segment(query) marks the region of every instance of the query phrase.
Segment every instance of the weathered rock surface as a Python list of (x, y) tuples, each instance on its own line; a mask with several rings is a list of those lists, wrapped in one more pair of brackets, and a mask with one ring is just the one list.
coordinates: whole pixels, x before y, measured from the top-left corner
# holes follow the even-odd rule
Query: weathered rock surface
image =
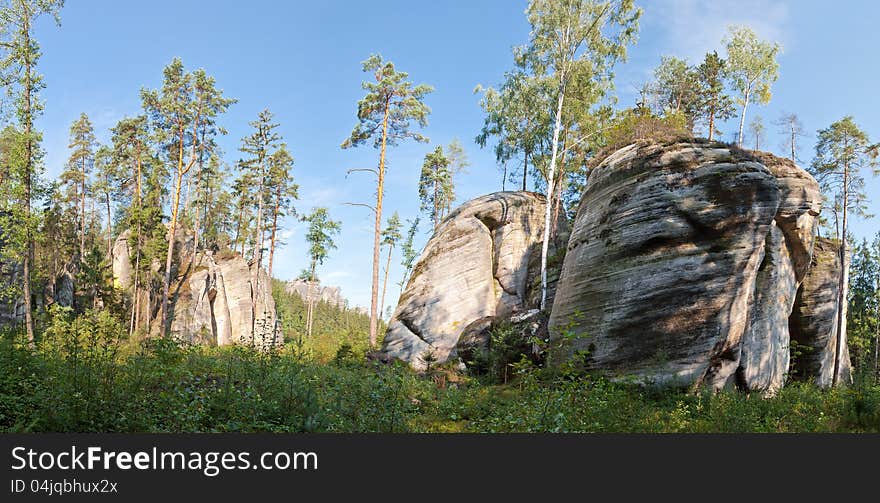
[(253, 281), (253, 266), (237, 255), (222, 258), (216, 257), (210, 252), (197, 254), (191, 266), (192, 270), (181, 283), (173, 308), (170, 333), (175, 337), (192, 342), (225, 345), (234, 343), (266, 348), (282, 343), (276, 323), (275, 305), (270, 290), (270, 281), (265, 270), (261, 269), (255, 285)]
[[(812, 264), (797, 294), (792, 315), (790, 319), (790, 331), (792, 340), (798, 344), (798, 355), (793, 364), (793, 373), (796, 378), (810, 380), (820, 386), (826, 387), (832, 384), (835, 351), (837, 340), (837, 299), (839, 288), (840, 257), (839, 253), (840, 245), (835, 241), (819, 237), (813, 249)], [(842, 353), (838, 374), (839, 382), (851, 382), (851, 364), (846, 339), (845, 324), (841, 335)], [(846, 304), (842, 315), (846, 320)]]
[[(316, 301), (325, 302), (335, 307), (340, 308), (346, 305), (346, 301), (341, 294), (341, 288), (334, 286), (322, 286), (317, 282), (312, 287), (311, 294)], [(298, 295), (304, 300), (308, 301), (309, 289), (309, 282), (301, 279), (295, 279), (287, 282), (284, 289), (289, 293)]]
[(132, 253), (129, 249), (129, 240), (131, 236), (131, 230), (126, 230), (117, 237), (114, 243), (112, 250), (112, 269), (114, 286), (121, 289), (126, 290), (132, 287), (133, 281), (133, 268), (131, 264), (131, 259)]
[(708, 385), (716, 389), (735, 383), (746, 388), (771, 393), (781, 386), (788, 368), (788, 320), (797, 287), (807, 272), (819, 205), (818, 186), (811, 176), (791, 163), (766, 154), (753, 154), (718, 143), (680, 143), (666, 146), (644, 142), (625, 147), (608, 157), (591, 173), (574, 225), (549, 323), (555, 362), (578, 357), (588, 370), (601, 370), (616, 375), (634, 375), (650, 381)]
[[(262, 268), (255, 277), (254, 267), (239, 255), (228, 250), (218, 255), (209, 251), (194, 253), (192, 236), (182, 230), (177, 231), (173, 268), (169, 314), (171, 336), (189, 342), (222, 345), (234, 343), (266, 348), (282, 343), (278, 327), (274, 300), (271, 294), (271, 280)], [(114, 284), (127, 291), (132, 285), (132, 272), (128, 242), (129, 234), (127, 230), (117, 238), (113, 250), (113, 264)], [(150, 318), (150, 332), (156, 335), (159, 331), (158, 310), (157, 306), (153, 309), (147, 308)], [(146, 305), (150, 298), (159, 298), (161, 292), (146, 292)], [(161, 265), (157, 263), (153, 265), (153, 272), (157, 274)]]
[[(475, 199), (464, 204), (447, 216), (429, 241), (417, 262), (388, 327), (383, 344), (383, 355), (407, 361), (416, 368), (421, 368), (420, 357), (429, 351), (440, 363), (456, 356), (455, 348), (463, 331), (474, 321), (485, 318), (500, 318), (537, 307), (540, 301), (540, 252), (544, 223), (545, 201), (542, 195), (526, 192), (499, 192)], [(549, 252), (550, 266), (558, 270), (558, 252), (562, 250), (568, 234), (565, 220), (561, 217), (556, 237)], [(550, 305), (555, 287), (554, 280), (548, 293)]]
[(737, 381), (741, 387), (752, 390), (760, 390), (772, 395), (782, 387), (789, 369), (790, 349), (789, 320), (798, 287), (809, 270), (821, 199), (817, 182), (810, 175), (790, 161), (764, 153), (752, 152), (774, 175), (779, 183), (781, 194), (780, 204), (765, 240), (764, 257), (758, 271), (750, 323), (743, 337)]

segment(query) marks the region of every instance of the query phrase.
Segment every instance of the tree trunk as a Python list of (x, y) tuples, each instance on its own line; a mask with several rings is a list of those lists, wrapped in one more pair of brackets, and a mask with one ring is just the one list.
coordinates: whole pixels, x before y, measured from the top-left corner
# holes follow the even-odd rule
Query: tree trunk
[(277, 189), (276, 199), (273, 210), (273, 220), (270, 241), (270, 249), (268, 269), (268, 274), (271, 280), (272, 275), (277, 227), (277, 221), (279, 212), (280, 198), (280, 184)]
[(709, 115), (708, 138), (709, 141), (712, 141), (714, 136), (716, 107), (715, 100), (717, 99), (713, 97), (711, 106), (710, 107)]
[(105, 198), (107, 213), (107, 220), (108, 252), (107, 256), (111, 265), (113, 260), (112, 245), (112, 223), (110, 198), (109, 189), (108, 191), (105, 192)]
[(388, 123), (390, 108), (390, 96), (385, 102), (382, 132), (382, 138), (378, 171), (377, 194), (377, 202), (375, 210), (374, 241), (372, 263), (372, 276), (370, 322), (370, 347), (375, 348), (377, 343), (378, 329), (377, 304), (378, 302), (378, 287), (380, 252), (381, 219), (384, 183), (384, 168), (387, 144), (387, 137)]
[(307, 291), (307, 296), (306, 300), (307, 304), (307, 316), (306, 327), (307, 337), (311, 339), (312, 331), (312, 324), (314, 313), (314, 298), (313, 287), (315, 280), (315, 269), (316, 265), (314, 261), (311, 264), (309, 281)]
[(27, 2), (21, 2), (24, 11), (22, 31), (24, 36), (25, 54), (24, 68), (25, 72), (24, 85), (24, 119), (26, 160), (25, 161), (25, 184), (24, 200), (26, 224), (25, 236), (26, 248), (23, 263), (23, 290), (25, 313), (25, 321), (28, 344), (33, 348), (35, 339), (34, 332), (34, 323), (30, 285), (31, 279), (30, 269), (33, 261), (34, 249), (31, 231), (31, 202), (33, 163), (33, 149), (32, 138), (33, 130), (32, 105), (32, 63), (30, 59), (30, 15)]
[(745, 96), (739, 128), (738, 144), (741, 148), (743, 145), (743, 139), (744, 123), (746, 115), (747, 107), (750, 97), (750, 89), (745, 91)]
[(172, 215), (169, 227), (168, 241), (165, 268), (163, 282), (163, 290), (160, 322), (161, 320), (160, 335), (165, 338), (167, 332), (168, 308), (172, 262), (174, 249), (174, 245), (180, 195), (183, 178), (182, 168), (179, 167), (176, 179), (175, 187), (175, 191), (172, 209)]
[(80, 197), (81, 201), (81, 214), (82, 218), (81, 221), (80, 259), (80, 263), (84, 262), (85, 246), (85, 224), (86, 220), (85, 211), (86, 179), (85, 156), (81, 161), (81, 193)]
[(540, 306), (541, 310), (545, 310), (546, 306), (547, 288), (547, 257), (549, 246), (550, 231), (551, 224), (552, 198), (554, 191), (554, 180), (558, 149), (558, 144), (561, 127), (562, 115), (565, 92), (565, 74), (560, 77), (561, 82), (560, 86), (556, 112), (550, 165), (547, 178), (548, 182), (544, 224), (542, 244), (541, 263), (541, 301)]
[(528, 150), (524, 150), (524, 165), (523, 172), (522, 191), (526, 191), (527, 187), (527, 176), (528, 158), (528, 154), (529, 154)]
[(384, 311), (385, 305), (385, 301), (384, 303), (387, 288), (387, 284), (391, 261), (393, 249), (393, 244), (390, 243), (388, 253), (385, 270), (381, 299), (380, 309)]
[(836, 324), (836, 334), (832, 386), (837, 386), (839, 379), (840, 361), (842, 357), (842, 350), (845, 338), (844, 327), (845, 320), (843, 314), (846, 300), (846, 279), (848, 266), (846, 262), (846, 247), (847, 241), (846, 237), (847, 225), (848, 197), (848, 190), (849, 168), (848, 163), (844, 163), (843, 192), (842, 213), (841, 218), (842, 222), (840, 238), (840, 248), (839, 253), (841, 270), (840, 270), (838, 282)]
[(138, 327), (140, 307), (140, 294), (139, 290), (141, 237), (142, 233), (142, 222), (143, 218), (142, 211), (141, 188), (141, 169), (140, 148), (137, 148), (136, 153), (137, 157), (136, 162), (136, 203), (137, 219), (136, 236), (135, 253), (136, 257), (135, 262), (134, 295), (134, 302), (132, 318), (129, 333), (130, 337)]
[(503, 162), (503, 170), (502, 187), (502, 191), (505, 191), (506, 178), (507, 174), (507, 162)]

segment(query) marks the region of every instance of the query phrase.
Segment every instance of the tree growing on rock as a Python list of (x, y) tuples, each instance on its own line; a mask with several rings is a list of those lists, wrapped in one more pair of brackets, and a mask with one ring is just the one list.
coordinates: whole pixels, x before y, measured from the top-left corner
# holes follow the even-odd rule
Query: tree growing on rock
[(784, 139), (781, 146), (787, 152), (791, 152), (789, 157), (794, 163), (801, 162), (798, 153), (801, 139), (806, 136), (804, 128), (798, 116), (793, 113), (783, 113), (773, 124), (779, 127), (778, 133), (782, 135)]
[(307, 297), (307, 317), (306, 328), (307, 336), (311, 337), (315, 302), (313, 292), (314, 284), (317, 278), (316, 273), (317, 266), (322, 264), (329, 255), (329, 251), (337, 247), (332, 237), (340, 232), (341, 223), (330, 218), (327, 208), (320, 207), (313, 210), (304, 220), (308, 225), (308, 231), (306, 235), (306, 240), (309, 246), (310, 265), (309, 269)]
[(418, 256), (418, 252), (414, 245), (414, 239), (417, 232), (420, 218), (416, 218), (408, 221), (410, 225), (407, 231), (406, 238), (402, 243), (401, 248), (402, 258), (401, 265), (404, 269), (404, 273), (398, 285), (401, 293), (405, 285), (414, 266), (415, 261)]
[(422, 100), (434, 89), (426, 84), (414, 85), (408, 78), (408, 74), (397, 70), (392, 62), (386, 61), (378, 54), (374, 54), (362, 63), (363, 71), (372, 75), (372, 80), (363, 81), (362, 88), (368, 93), (358, 103), (358, 122), (351, 134), (340, 146), (344, 149), (359, 146), (371, 140), (374, 147), (380, 150), (378, 166), (374, 172), (377, 177), (376, 204), (372, 209), (374, 213), (374, 241), (372, 261), (372, 280), (370, 318), (370, 345), (375, 348), (377, 340), (379, 309), (378, 298), (381, 226), (387, 147), (396, 145), (399, 141), (409, 138), (425, 143), (429, 139), (411, 129), (413, 121), (422, 127), (426, 127), (430, 109)]
[[(847, 116), (824, 129), (818, 131), (818, 140), (812, 170), (819, 182), (827, 198), (840, 200), (840, 217), (839, 250), (841, 264), (847, 264), (846, 257), (849, 250), (847, 235), (849, 214), (854, 210), (858, 212), (866, 198), (864, 190), (864, 171), (870, 169), (876, 174), (878, 145), (872, 145), (867, 134), (857, 126), (852, 116)], [(837, 336), (835, 344), (834, 365), (832, 385), (838, 384), (840, 363), (844, 341), (842, 336), (845, 321), (842, 307), (847, 300), (845, 287), (848, 283), (849, 267), (841, 267), (838, 280), (838, 291), (836, 329)]]
[(754, 139), (754, 150), (759, 151), (765, 139), (765, 132), (766, 128), (764, 124), (763, 119), (760, 115), (756, 115), (749, 124), (750, 137)]
[[(550, 160), (546, 173), (547, 187), (547, 199), (541, 258), (542, 293), (541, 298), (541, 308), (546, 309), (547, 285), (547, 256), (549, 245), (556, 168), (560, 151), (560, 139), (567, 89), (577, 79), (591, 81), (609, 81), (613, 67), (619, 61), (625, 59), (627, 46), (635, 39), (642, 10), (635, 7), (633, 0), (531, 0), (526, 12), (532, 28), (529, 43), (523, 51), (523, 56), (535, 73), (552, 82), (554, 86), (555, 104)], [(595, 93), (592, 102), (598, 101), (600, 93)]]
[(778, 72), (779, 66), (776, 59), (781, 50), (781, 46), (777, 43), (773, 43), (761, 40), (752, 29), (742, 26), (730, 26), (724, 41), (727, 52), (726, 72), (729, 80), (734, 89), (739, 93), (738, 103), (742, 108), (737, 142), (741, 147), (744, 143), (744, 130), (747, 108), (750, 103), (763, 104), (769, 103), (772, 95), (771, 88), (778, 78)]
[(420, 210), (427, 213), (432, 222), (434, 231), (436, 231), (444, 215), (445, 210), (449, 207), (453, 189), (452, 184), (452, 175), (450, 167), (450, 161), (444, 153), (442, 147), (438, 146), (435, 150), (427, 154), (424, 159), (419, 182), (419, 198), (421, 202)]
[(706, 53), (703, 61), (697, 69), (700, 88), (700, 118), (706, 122), (707, 132), (707, 138), (712, 142), (716, 131), (716, 122), (720, 120), (727, 120), (735, 115), (735, 108), (733, 100), (725, 91), (724, 78), (726, 70), (726, 61), (718, 56), (717, 52)]

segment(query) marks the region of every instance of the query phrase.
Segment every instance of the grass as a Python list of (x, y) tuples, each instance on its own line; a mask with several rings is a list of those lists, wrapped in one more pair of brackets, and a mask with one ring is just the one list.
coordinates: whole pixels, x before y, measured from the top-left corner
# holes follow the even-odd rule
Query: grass
[(57, 314), (35, 349), (30, 349), (18, 333), (7, 332), (0, 337), (0, 430), (7, 432), (36, 431), (125, 432), (625, 432), (880, 432), (880, 384), (864, 377), (851, 387), (826, 391), (807, 384), (793, 383), (771, 400), (736, 392), (690, 393), (675, 389), (651, 388), (612, 382), (593, 376), (580, 376), (525, 367), (506, 385), (459, 373), (444, 365), (425, 375), (416, 374), (402, 364), (386, 365), (367, 361), (362, 351), (344, 349), (327, 362), (302, 354), (293, 345), (268, 355), (243, 347), (186, 346), (166, 340), (128, 341), (117, 336), (125, 330), (107, 314), (91, 312), (78, 318)]

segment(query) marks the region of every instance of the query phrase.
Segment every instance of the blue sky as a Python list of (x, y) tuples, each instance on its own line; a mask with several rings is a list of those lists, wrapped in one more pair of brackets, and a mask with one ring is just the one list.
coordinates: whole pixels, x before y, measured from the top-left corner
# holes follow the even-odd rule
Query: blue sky
[[(472, 141), (483, 124), (474, 88), (478, 84), (496, 84), (512, 63), (511, 48), (526, 42), (529, 28), (523, 13), (527, 1), (501, 0), (415, 2), (402, 0), (297, 2), (260, 0), (240, 1), (152, 0), (146, 3), (105, 0), (67, 0), (60, 29), (45, 18), (36, 31), (44, 52), (39, 69), (46, 76), (45, 115), (41, 118), (48, 175), (57, 177), (67, 157), (68, 125), (83, 111), (93, 119), (100, 140), (108, 140), (108, 131), (122, 116), (140, 114), (139, 88), (160, 86), (162, 68), (178, 55), (188, 68), (204, 67), (226, 94), (239, 100), (221, 120), (230, 133), (219, 141), (230, 161), (237, 159), (240, 139), (250, 132), (247, 124), (266, 106), (272, 110), (296, 159), (295, 176), (301, 188), (300, 211), (323, 205), (344, 225), (335, 250), (319, 272), (326, 284), (338, 285), (353, 305), (369, 306), (372, 215), (345, 202), (372, 202), (375, 190), (373, 180), (362, 174), (345, 177), (348, 168), (376, 166), (377, 152), (369, 147), (343, 151), (338, 147), (355, 124), (356, 102), (362, 95), (360, 61), (378, 51), (419, 83), (429, 83), (437, 89), (426, 100), (433, 111), (424, 132), (435, 146), (459, 137), (470, 156), (471, 167), (456, 179), (459, 202), (500, 189), (500, 174), (490, 150), (480, 150)], [(880, 1), (694, 0), (636, 0), (645, 10), (638, 44), (630, 49), (630, 60), (618, 68), (616, 84), (621, 105), (632, 105), (636, 88), (648, 78), (662, 55), (676, 55), (696, 61), (708, 50), (719, 49), (728, 23), (750, 24), (762, 36), (782, 43), (781, 72), (770, 106), (750, 108), (768, 123), (768, 146), (779, 152), (781, 138), (769, 123), (785, 111), (798, 113), (811, 137), (806, 139), (801, 157), (810, 160), (815, 131), (850, 113), (874, 139), (880, 138), (880, 101), (876, 97), (880, 67), (863, 55), (879, 46)], [(411, 143), (390, 150), (386, 197), (386, 216), (396, 209), (404, 219), (418, 215), (417, 183), (422, 157), (433, 146)], [(275, 275), (283, 279), (294, 277), (307, 264), (303, 225), (288, 218), (285, 234), (288, 244), (277, 252)], [(876, 221), (856, 221), (853, 227), (858, 236), (873, 235), (880, 227)], [(395, 255), (390, 280), (397, 282), (402, 272)], [(868, 181), (869, 194), (880, 194), (880, 181)], [(397, 287), (389, 287), (388, 304), (396, 299)], [(871, 204), (871, 211), (880, 215), (880, 198)], [(418, 245), (427, 241), (427, 232), (420, 233)], [(734, 122), (721, 129), (732, 133)]]

